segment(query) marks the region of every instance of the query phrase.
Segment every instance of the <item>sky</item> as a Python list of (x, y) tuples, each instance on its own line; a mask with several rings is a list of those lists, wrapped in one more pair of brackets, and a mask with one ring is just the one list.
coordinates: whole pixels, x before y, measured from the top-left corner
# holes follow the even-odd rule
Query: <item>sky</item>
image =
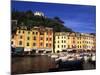
[(64, 25), (67, 27), (71, 28), (72, 30), (76, 32), (87, 33), (96, 33), (96, 6), (82, 5), (65, 4), (50, 3), (36, 2), (35, 2), (15, 1), (13, 0), (11, 6), (12, 11), (14, 9), (20, 11), (25, 11), (32, 10), (33, 12), (38, 11), (43, 12), (45, 15), (46, 16), (50, 18), (52, 18), (56, 16), (60, 17), (61, 20), (64, 21)]

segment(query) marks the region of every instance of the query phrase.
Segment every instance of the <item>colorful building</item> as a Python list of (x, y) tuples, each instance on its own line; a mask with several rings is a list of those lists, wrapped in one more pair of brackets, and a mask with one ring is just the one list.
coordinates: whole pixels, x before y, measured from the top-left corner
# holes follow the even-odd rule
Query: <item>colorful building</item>
[(86, 50), (85, 51), (91, 50), (95, 50), (96, 48), (96, 46), (95, 35), (88, 34), (84, 33), (78, 33), (72, 32), (74, 33), (70, 32), (56, 32), (55, 35), (55, 52), (62, 52), (64, 50), (70, 51), (75, 50), (79, 52), (80, 51)]
[(69, 49), (76, 49), (77, 48), (76, 44), (77, 46), (77, 40), (76, 33), (73, 33), (67, 32), (67, 40), (66, 38), (67, 42), (67, 46), (68, 44), (67, 49), (71, 50)]
[(23, 47), (25, 52), (30, 51), (32, 51), (36, 53), (44, 53), (53, 52), (53, 29), (52, 28), (44, 27), (34, 27), (29, 30), (28, 31), (27, 27), (24, 26), (24, 27), (17, 28), (16, 34), (14, 35), (13, 36), (11, 40), (12, 42), (12, 46), (16, 48), (17, 47)]
[(92, 40), (96, 38), (95, 35), (88, 34), (84, 33), (77, 33), (77, 50), (87, 50), (85, 51), (90, 50), (94, 50), (94, 44), (92, 43), (95, 43), (95, 40)]
[(67, 42), (66, 44), (67, 40), (67, 36), (66, 32), (56, 32), (55, 35), (55, 51), (56, 53), (61, 52), (67, 50)]
[(64, 51), (73, 50), (81, 51), (84, 50), (96, 50), (96, 36), (91, 34), (82, 33), (78, 33), (72, 32), (74, 33), (68, 32), (55, 32), (55, 34), (53, 33), (53, 29), (48, 27), (34, 27), (30, 29), (27, 29), (27, 27), (23, 26), (19, 27), (17, 27), (16, 33), (12, 35), (11, 43), (12, 47), (17, 48), (19, 47), (24, 49), (24, 52), (28, 52), (41, 53), (51, 53), (56, 52), (56, 53)]

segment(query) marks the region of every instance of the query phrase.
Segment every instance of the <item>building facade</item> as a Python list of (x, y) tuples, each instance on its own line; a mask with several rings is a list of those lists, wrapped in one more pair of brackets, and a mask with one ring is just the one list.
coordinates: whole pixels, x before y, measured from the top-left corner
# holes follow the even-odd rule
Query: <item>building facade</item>
[(68, 32), (56, 32), (54, 38), (55, 36), (55, 52), (57, 53), (58, 52), (62, 52), (64, 50), (70, 51), (75, 50), (78, 52), (81, 51), (85, 51), (96, 50), (96, 40), (94, 39), (96, 39), (95, 35), (94, 35), (83, 33)]
[(85, 51), (90, 50), (95, 50), (95, 43), (96, 43), (94, 39), (97, 37), (94, 35), (89, 34), (85, 33), (76, 33), (76, 39), (77, 37), (76, 43), (77, 41), (76, 48), (79, 52), (80, 51), (85, 50)]
[(67, 46), (68, 44), (67, 49), (71, 50), (69, 49), (76, 49), (77, 47), (77, 40), (76, 33), (73, 33), (67, 32)]
[(66, 32), (56, 32), (55, 35), (55, 51), (56, 53), (61, 52), (64, 50), (67, 50), (67, 36)]
[(11, 42), (12, 47), (16, 48), (19, 47), (24, 48), (24, 52), (31, 52), (31, 51), (35, 53), (51, 53), (55, 52), (56, 53), (64, 51), (73, 50), (81, 51), (86, 50), (84, 51), (91, 50), (96, 50), (96, 36), (91, 34), (82, 33), (78, 33), (72, 32), (74, 33), (68, 32), (55, 32), (55, 35), (52, 28), (44, 27), (40, 26), (42, 27), (34, 27), (29, 30), (30, 29), (26, 29), (28, 28), (24, 26), (24, 27), (22, 26), (18, 28), (18, 26), (16, 32), (16, 33), (12, 35)]
[(32, 30), (27, 30), (27, 27), (20, 27), (19, 29), (18, 27), (15, 36), (14, 34), (11, 40), (12, 43), (11, 43), (13, 47), (16, 47), (14, 48), (18, 47), (22, 47), (25, 49), (23, 50), (27, 52), (28, 51), (32, 51), (36, 53), (48, 53), (53, 51), (53, 29), (52, 28), (44, 27), (34, 27), (30, 29)]

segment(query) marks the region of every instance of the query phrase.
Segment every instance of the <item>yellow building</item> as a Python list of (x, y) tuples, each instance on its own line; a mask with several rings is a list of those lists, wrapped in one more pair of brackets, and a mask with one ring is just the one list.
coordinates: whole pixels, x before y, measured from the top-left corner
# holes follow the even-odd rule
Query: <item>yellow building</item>
[(84, 36), (79, 33), (76, 33), (77, 41), (76, 40), (77, 44), (77, 48), (76, 48), (78, 51), (83, 50), (83, 47), (84, 43), (83, 45), (84, 41), (83, 43), (84, 37)]
[(55, 35), (55, 51), (56, 53), (61, 52), (65, 50), (67, 50), (67, 43), (65, 42), (67, 42), (66, 38), (67, 40), (67, 36), (66, 32), (56, 32)]
[(67, 42), (67, 48), (68, 50), (72, 50), (73, 49), (74, 51), (77, 47), (76, 48), (77, 42), (77, 40), (76, 33), (73, 33), (67, 32), (67, 40), (66, 38)]
[[(96, 39), (94, 35), (83, 33), (76, 33), (72, 32), (74, 33), (70, 32), (56, 32), (55, 35), (55, 52), (60, 52), (64, 50), (70, 51), (71, 50), (81, 51), (86, 50), (86, 51), (89, 50), (96, 50), (96, 40), (94, 39)], [(66, 42), (63, 42), (64, 41)]]
[(44, 27), (34, 27), (29, 30), (28, 31), (27, 27), (19, 27), (21, 28), (17, 28), (16, 35), (15, 33), (11, 40), (12, 42), (12, 46), (15, 47), (23, 47), (24, 49), (24, 51), (32, 51), (38, 53), (44, 53), (53, 52), (53, 29), (52, 28)]
[(92, 50), (96, 51), (96, 35), (92, 35), (92, 39), (93, 41), (92, 46), (93, 44)]
[(94, 46), (94, 44), (92, 43), (96, 42), (92, 39), (95, 39), (95, 36), (90, 34), (82, 33), (77, 33), (77, 49), (80, 50), (93, 50)]
[(95, 35), (93, 35), (85, 33), (71, 33), (67, 32), (67, 50), (71, 50), (69, 49), (74, 50), (80, 51), (87, 50), (85, 51), (90, 50), (96, 50), (96, 39)]

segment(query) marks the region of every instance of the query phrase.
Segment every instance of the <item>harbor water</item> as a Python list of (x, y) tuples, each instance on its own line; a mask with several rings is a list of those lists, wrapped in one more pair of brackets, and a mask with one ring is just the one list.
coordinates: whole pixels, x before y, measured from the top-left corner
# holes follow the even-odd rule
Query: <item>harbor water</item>
[[(11, 73), (14, 74), (21, 74), (34, 73), (38, 73), (49, 72), (53, 72), (66, 71), (81, 70), (86, 70), (95, 69), (96, 68), (94, 64), (87, 62), (82, 62), (82, 63), (81, 67), (80, 64), (78, 67), (72, 66), (70, 64), (70, 67), (63, 67), (62, 64), (64, 63), (60, 63), (61, 65), (60, 67), (59, 64), (56, 63), (55, 60), (50, 57), (46, 55), (42, 55), (40, 56), (25, 56), (21, 57), (15, 56), (17, 57), (12, 57), (11, 64)], [(65, 63), (67, 63), (66, 61)], [(64, 65), (66, 66), (66, 64)]]

